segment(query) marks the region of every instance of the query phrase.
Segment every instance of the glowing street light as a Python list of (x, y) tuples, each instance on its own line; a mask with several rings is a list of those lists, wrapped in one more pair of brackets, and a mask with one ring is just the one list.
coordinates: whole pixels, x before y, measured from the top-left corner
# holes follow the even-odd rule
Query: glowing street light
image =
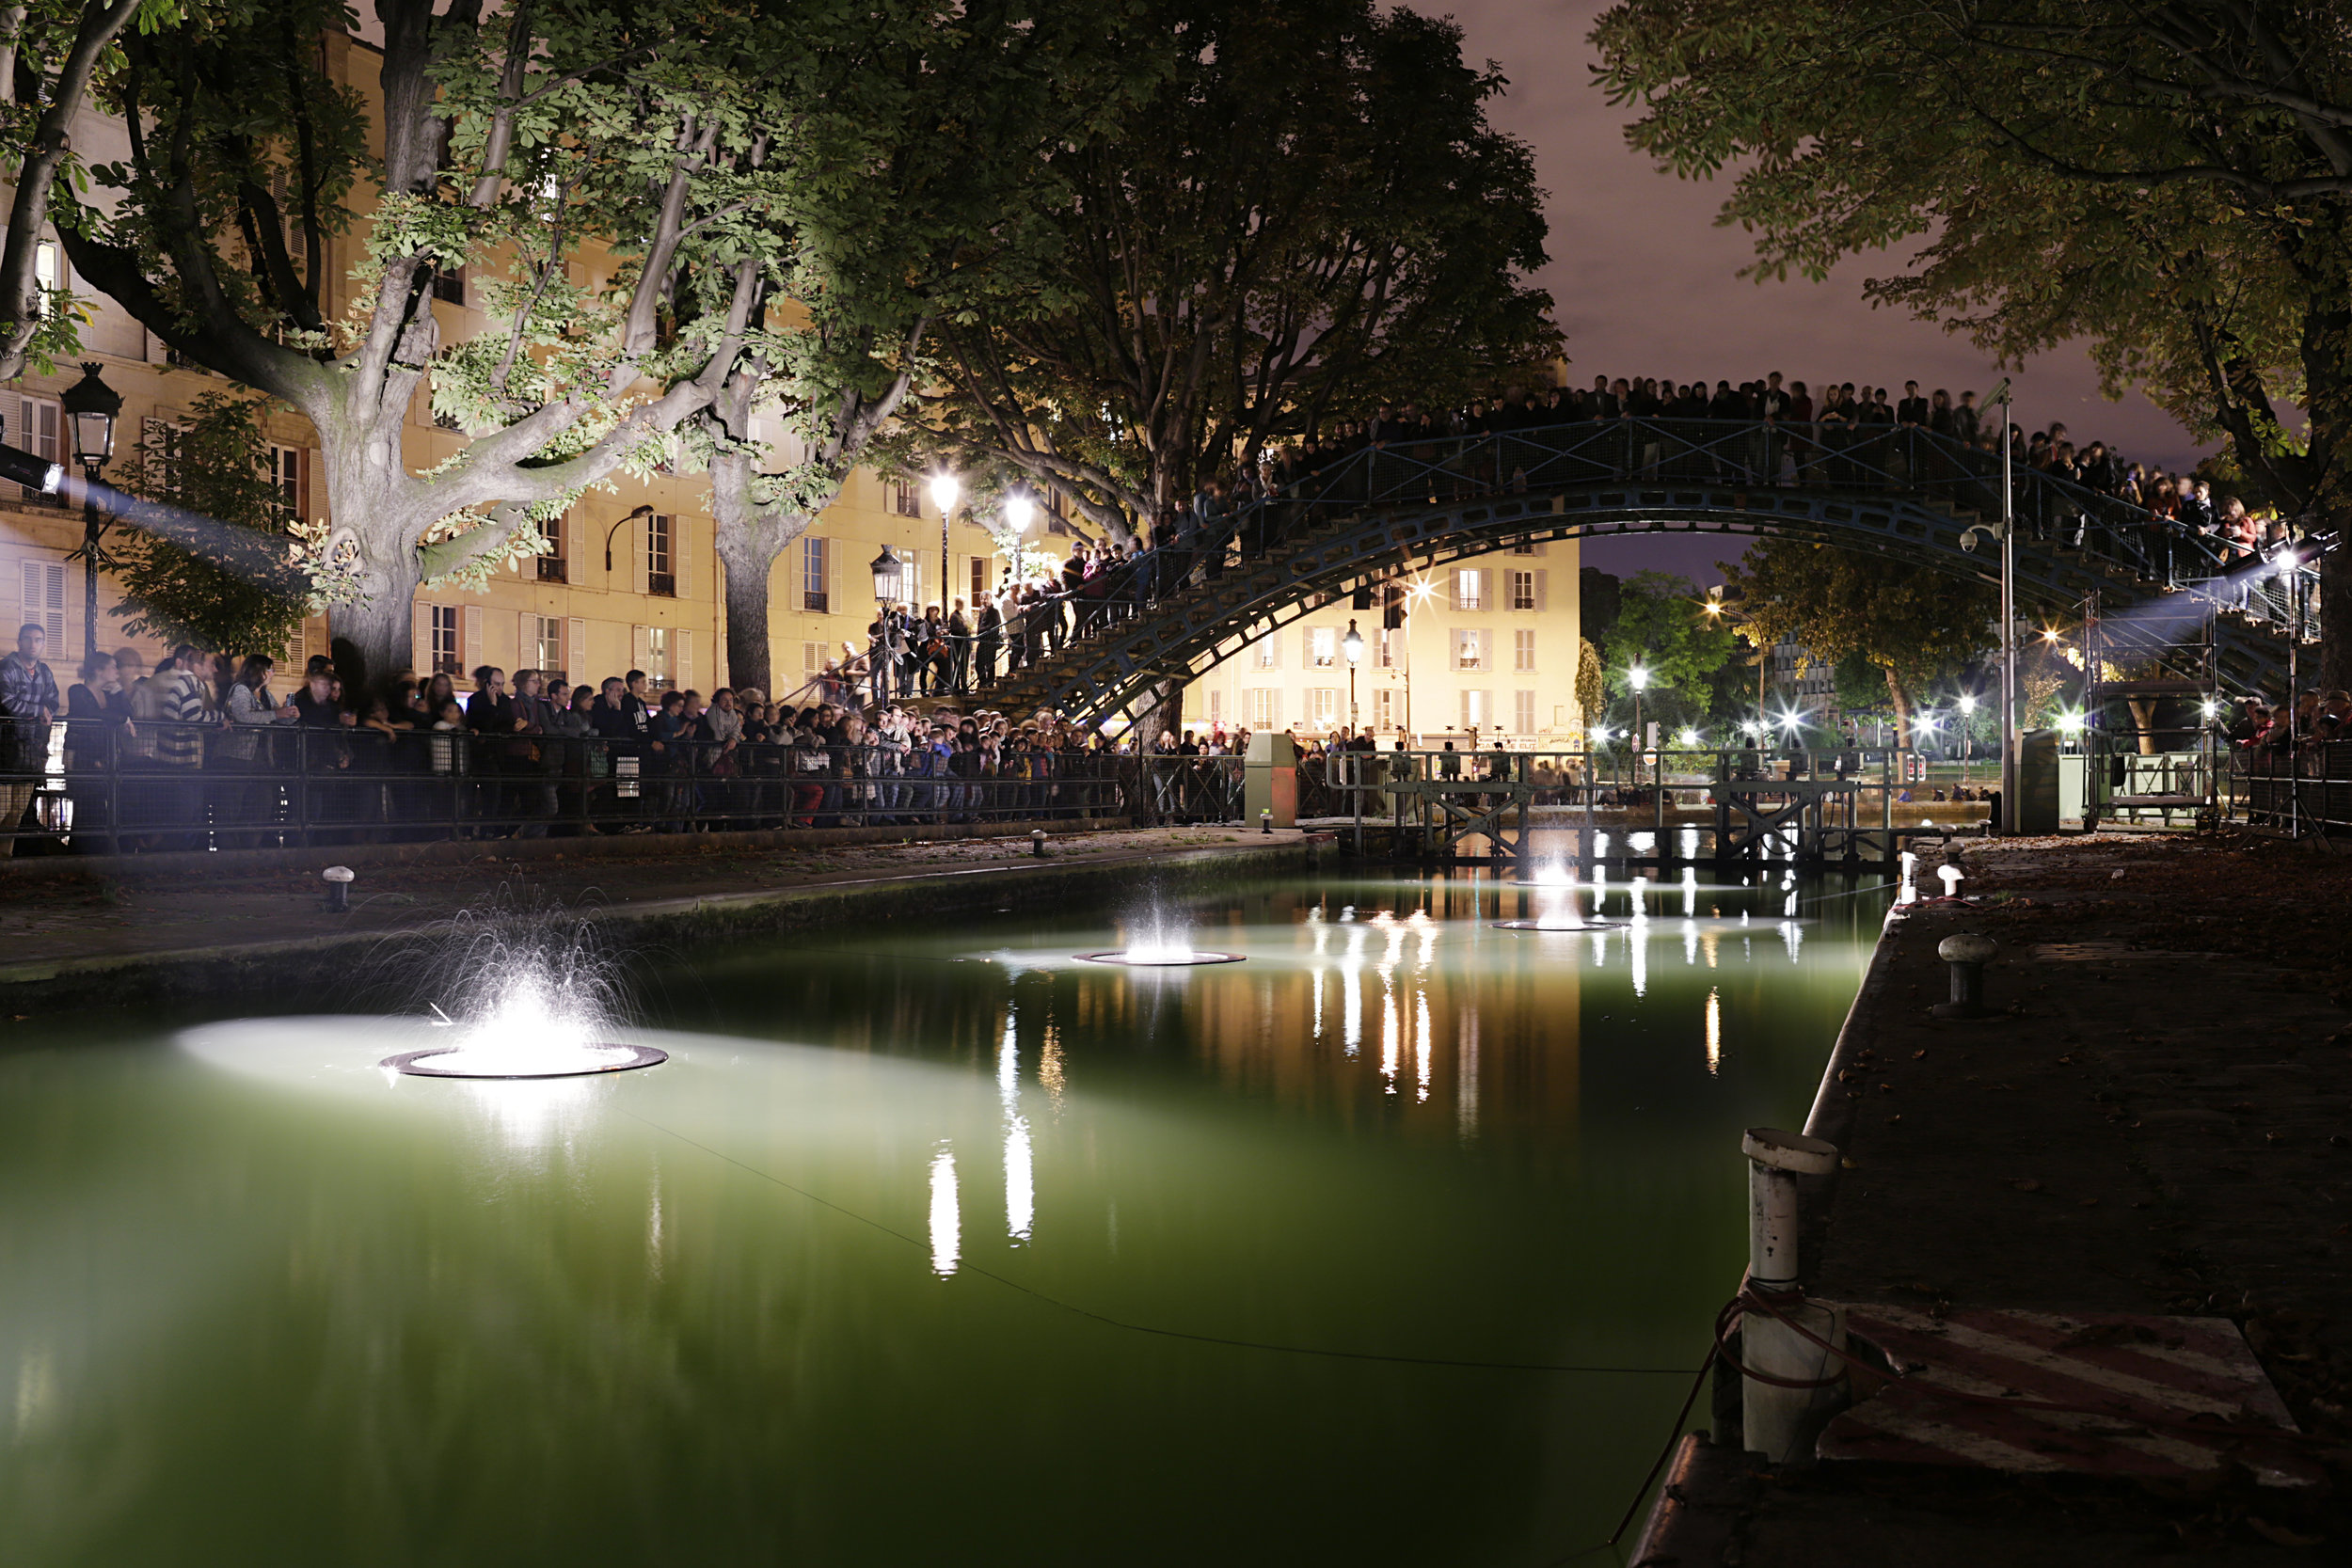
[(929, 486), (931, 499), (940, 511), (942, 562), (939, 594), (942, 617), (946, 616), (949, 608), (949, 592), (953, 577), (949, 525), (960, 493), (960, 483), (953, 474), (942, 470), (933, 476)]
[(1034, 502), (1024, 493), (1016, 492), (1006, 497), (1002, 506), (1002, 515), (1005, 525), (1015, 535), (1025, 534), (1033, 518), (1035, 510)]
[(1628, 681), (1633, 692), (1633, 721), (1631, 732), (1633, 750), (1633, 781), (1639, 786), (1643, 737), (1645, 733), (1643, 728), (1641, 715), (1641, 697), (1649, 681), (1649, 673), (1644, 665), (1636, 663), (1628, 669)]

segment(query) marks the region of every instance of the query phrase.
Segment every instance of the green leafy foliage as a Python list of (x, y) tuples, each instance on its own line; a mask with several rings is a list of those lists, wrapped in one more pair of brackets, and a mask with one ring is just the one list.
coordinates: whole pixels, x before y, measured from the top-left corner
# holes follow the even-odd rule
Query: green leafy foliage
[(1268, 446), (1393, 399), (1447, 400), (1518, 373), (1555, 350), (1548, 297), (1523, 280), (1545, 261), (1545, 224), (1529, 150), (1486, 121), (1501, 75), (1464, 63), (1455, 24), (1363, 0), (1305, 0), (1274, 8), (1219, 0), (1146, 0), (1143, 25), (1165, 70), (1136, 110), (1052, 155), (1053, 198), (1034, 220), (1036, 235), (938, 325), (949, 396), (927, 409), (922, 435), (934, 448), (1011, 467), (1068, 496), (1094, 522), (1122, 535)]
[(1694, 584), (1680, 576), (1653, 570), (1636, 574), (1616, 586), (1617, 613), (1599, 639), (1611, 689), (1622, 695), (1631, 691), (1628, 673), (1637, 665), (1646, 673), (1645, 716), (1672, 723), (1692, 722), (1708, 717), (1714, 697), (1713, 678), (1734, 654), (1735, 633), (1701, 610), (1702, 595)]
[(131, 531), (113, 550), (122, 598), (115, 610), (130, 634), (237, 654), (281, 649), (299, 630), (306, 613), (306, 580), (290, 567), (295, 543), (283, 498), (270, 480), (262, 419), (268, 404), (249, 398), (210, 392), (199, 398), (185, 424), (151, 427), (153, 441), (139, 444), (116, 473), (117, 485), (135, 496), (211, 521), (202, 551), (157, 533)]
[[(2316, 526), (2341, 525), (2352, 507), (2352, 35), (2342, 5), (2314, 0), (2259, 5), (2198, 0), (2152, 8), (2127, 0), (1977, 0), (1959, 6), (1899, 0), (1801, 0), (1760, 8), (1739, 0), (1622, 0), (1596, 26), (1607, 88), (1637, 112), (1629, 139), (1686, 177), (1737, 171), (1721, 218), (1756, 235), (1755, 277), (1823, 276), (1845, 256), (1899, 248), (1905, 266), (1867, 285), (1869, 296), (1944, 323), (2010, 362), (2087, 338), (2111, 392), (2137, 384), (2201, 436), (2225, 437), (2247, 478)], [(2352, 552), (2335, 552), (2327, 565), (2329, 685), (2352, 679)]]
[(1756, 541), (1738, 563), (1723, 563), (1728, 597), (1736, 598), (1761, 647), (1790, 638), (1810, 655), (1842, 670), (1848, 660), (1862, 659), (1877, 670), (1908, 742), (1911, 697), (1926, 684), (1959, 670), (1996, 642), (1997, 594), (1982, 584), (1846, 548), (1792, 539)]

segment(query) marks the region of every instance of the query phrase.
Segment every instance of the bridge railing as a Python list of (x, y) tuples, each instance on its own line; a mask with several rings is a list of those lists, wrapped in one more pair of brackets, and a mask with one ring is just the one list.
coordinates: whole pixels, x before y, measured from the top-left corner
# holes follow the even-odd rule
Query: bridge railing
[[(1922, 428), (1824, 421), (1617, 419), (1363, 446), (1304, 468), (1287, 467), (1273, 493), (1201, 515), (1188, 511), (1155, 528), (1153, 547), (1020, 610), (992, 635), (953, 640), (947, 657), (894, 672), (894, 690), (914, 681), (961, 694), (1054, 657), (1068, 642), (1112, 627), (1322, 525), (1386, 511), (1450, 505), (1475, 498), (1614, 484), (1642, 489), (1722, 485), (1751, 493), (1803, 489), (1848, 495), (1857, 503), (1897, 496), (1992, 520), (1999, 515), (1999, 455)], [(2113, 496), (2018, 464), (2012, 473), (2014, 513), (2022, 541), (2067, 550), (2155, 589), (2185, 589), (2191, 599), (2281, 628), (2299, 618), (2308, 640), (2315, 574), (2307, 563), (2289, 569)]]
[(1755, 748), (1671, 748), (1639, 753), (1610, 749), (1332, 752), (1301, 769), (1301, 816), (1312, 799), (1328, 802), (1327, 816), (1395, 816), (1424, 824), (1510, 807), (1589, 816), (1605, 812), (1638, 830), (1645, 816), (1655, 828), (1687, 826), (1729, 796), (1768, 811), (1797, 801), (1829, 798), (1836, 828), (1883, 828), (1947, 807), (1946, 826), (1978, 820), (1987, 801), (1981, 792), (1968, 801), (1934, 800), (1933, 786), (1907, 775), (1917, 767), (1916, 754), (1876, 746), (1820, 749)]

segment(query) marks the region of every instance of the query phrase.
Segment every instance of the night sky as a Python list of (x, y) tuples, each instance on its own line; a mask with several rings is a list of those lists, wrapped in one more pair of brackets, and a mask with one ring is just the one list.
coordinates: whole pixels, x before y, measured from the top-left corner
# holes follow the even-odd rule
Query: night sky
[[(2001, 374), (1963, 339), (1862, 299), (1863, 280), (1897, 270), (1897, 257), (1874, 256), (1848, 262), (1825, 284), (1745, 282), (1735, 274), (1753, 258), (1749, 235), (1712, 224), (1728, 183), (1678, 181), (1627, 147), (1621, 131), (1629, 113), (1612, 106), (1588, 75), (1597, 57), (1585, 39), (1602, 0), (1434, 0), (1465, 26), (1467, 58), (1497, 60), (1512, 86), (1490, 112), (1495, 124), (1534, 147), (1539, 182), (1549, 194), (1551, 263), (1538, 279), (1553, 294), (1575, 377), (1585, 386), (1594, 374), (1747, 380), (1777, 370), (1818, 389), (1828, 378), (1891, 387), (1899, 397), (1903, 380), (1983, 394)], [(2175, 467), (2199, 454), (2185, 430), (2137, 392), (2119, 404), (2101, 398), (2088, 354), (2071, 351), (2037, 358), (2017, 378), (2017, 421), (2030, 431), (2060, 419), (2078, 441), (2104, 437), (2131, 459)], [(1721, 578), (1712, 562), (1741, 548), (1740, 541), (1660, 540), (1589, 543), (1582, 561), (1620, 574), (1656, 565), (1710, 583)]]

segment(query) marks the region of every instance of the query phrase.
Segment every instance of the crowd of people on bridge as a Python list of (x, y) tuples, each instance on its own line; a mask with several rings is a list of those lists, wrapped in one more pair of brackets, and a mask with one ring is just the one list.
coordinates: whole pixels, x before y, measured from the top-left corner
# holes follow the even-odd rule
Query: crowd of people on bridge
[[(1959, 501), (1989, 514), (1994, 508), (2001, 432), (1997, 410), (1981, 406), (1976, 391), (1825, 381), (1819, 388), (1776, 373), (1742, 382), (1595, 376), (1591, 387), (1515, 388), (1448, 409), (1404, 402), (1258, 453), (1254, 461), (1204, 482), (1186, 505), (1167, 507), (1130, 541), (1091, 540), (1077, 531), (1059, 568), (1016, 581), (1010, 570), (985, 600), (885, 607), (869, 628), (866, 649), (848, 648), (818, 676), (827, 696), (967, 695), (1054, 657), (1073, 642), (1278, 544), (1319, 511), (1414, 498), (1435, 501), (1574, 477), (1704, 477), (1766, 483), (1860, 486), (1945, 485)], [(2191, 475), (2133, 461), (2103, 439), (2077, 445), (2062, 422), (2031, 432), (2010, 425), (2011, 456), (2021, 471), (2065, 483), (2023, 499), (2020, 522), (2035, 538), (2075, 546), (2102, 543), (2160, 585), (2220, 575), (2291, 540), (2290, 526)]]

